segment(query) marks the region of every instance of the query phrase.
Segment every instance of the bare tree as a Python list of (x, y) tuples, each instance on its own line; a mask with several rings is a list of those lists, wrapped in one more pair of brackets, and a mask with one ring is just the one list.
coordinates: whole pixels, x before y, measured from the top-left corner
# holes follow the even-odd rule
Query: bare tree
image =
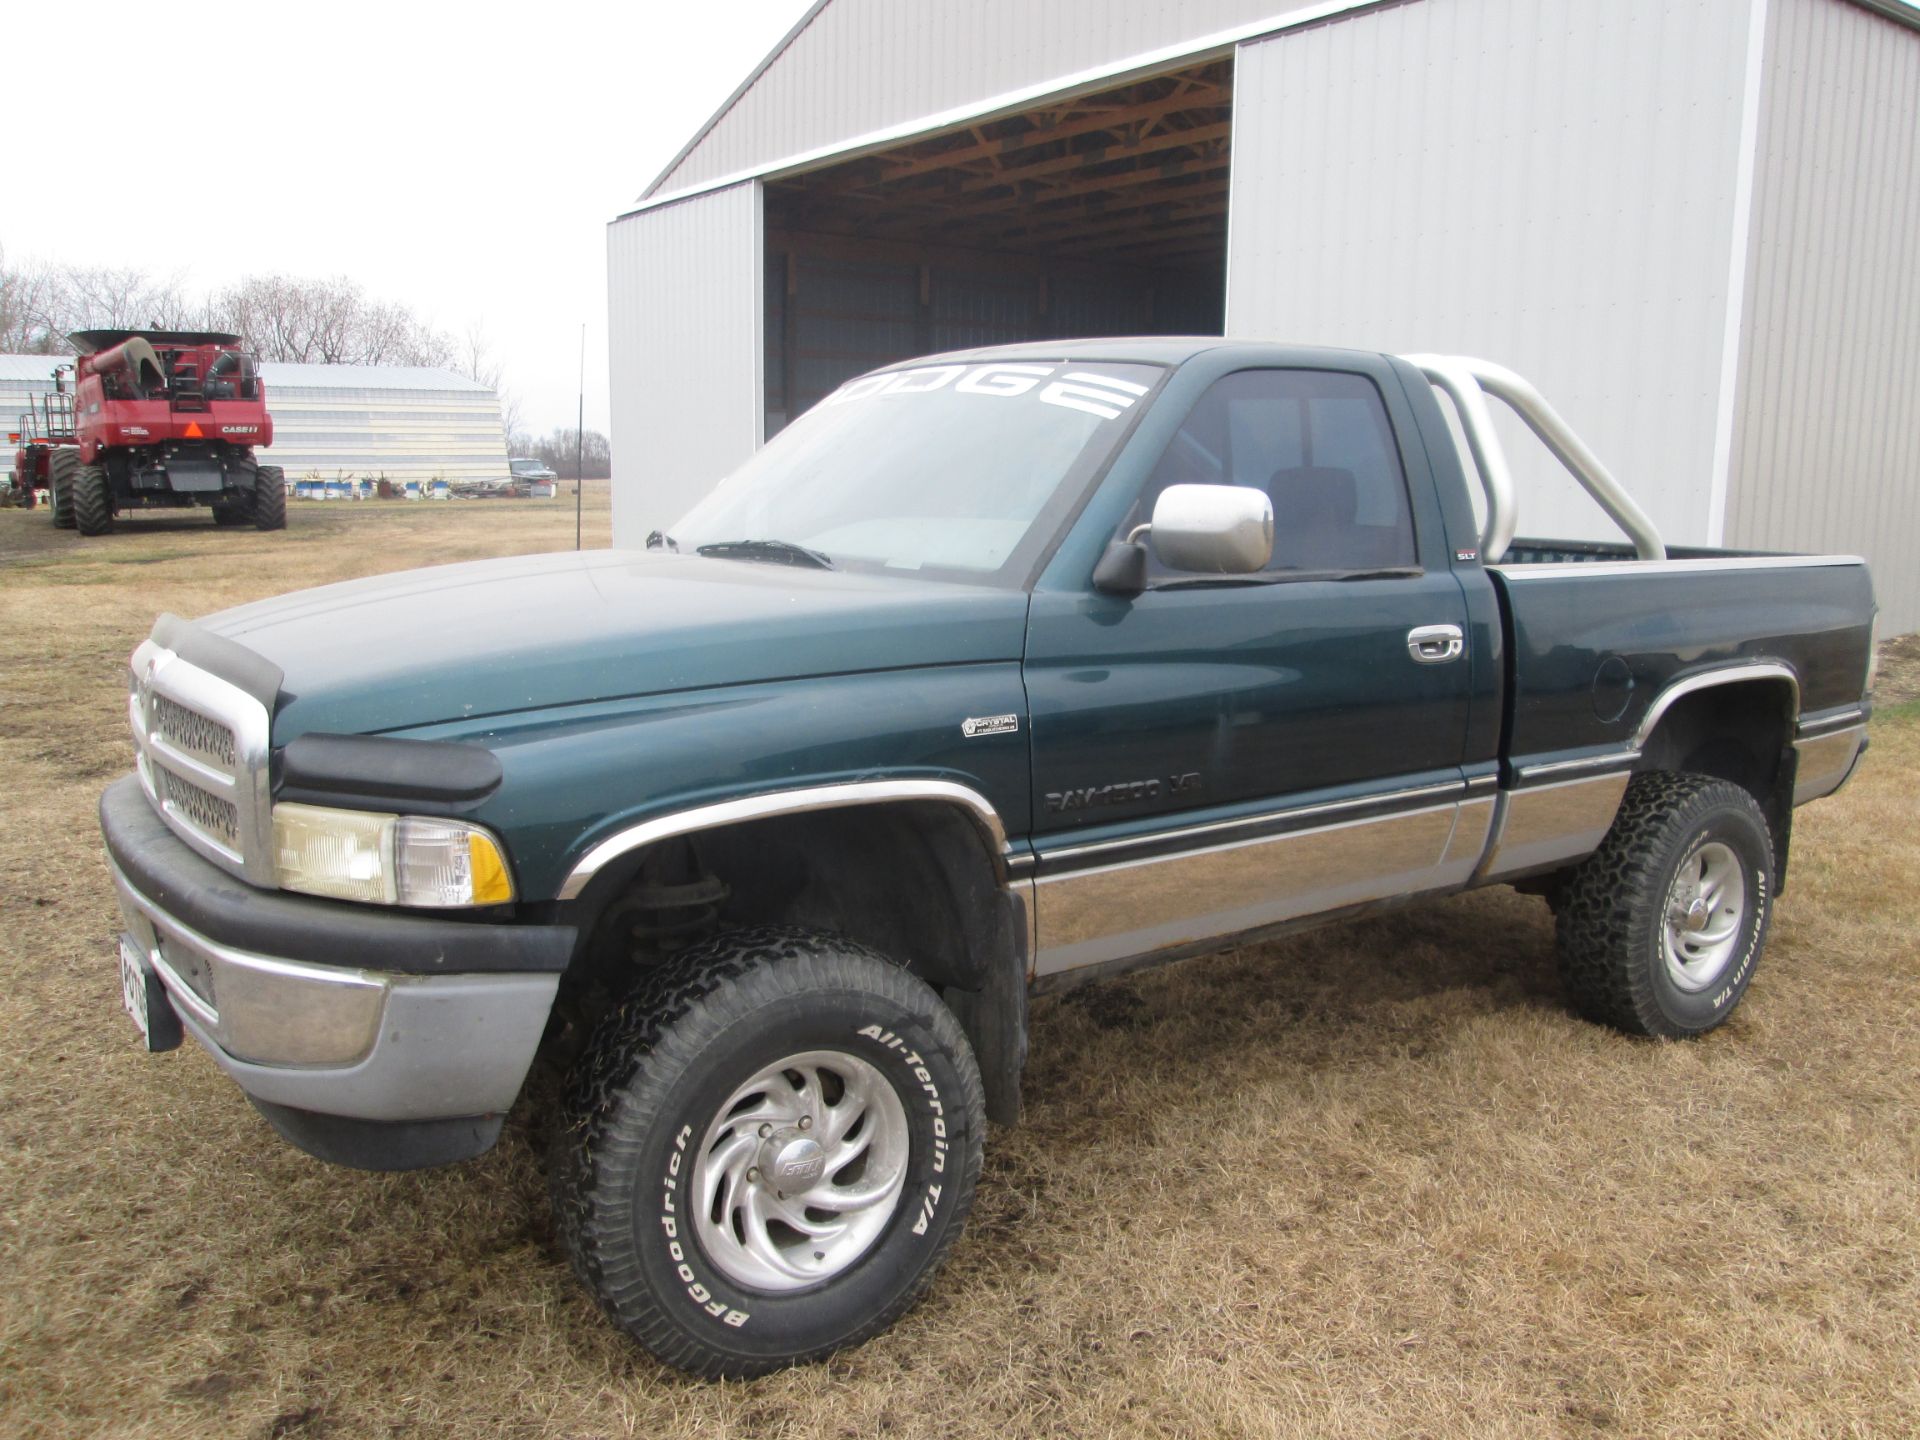
[(519, 436), (522, 419), (522, 402), (519, 396), (504, 383), (504, 364), (494, 356), (484, 322), (475, 321), (468, 324), (460, 350), (460, 369), (470, 378), (494, 392), (500, 411), (504, 433), (509, 437), (509, 454), (524, 454), (524, 450), (516, 450), (512, 442), (515, 437), (531, 442), (531, 437)]
[[(68, 334), (85, 329), (233, 330), (261, 360), (329, 364), (389, 364), (454, 368), (462, 358), (451, 338), (404, 304), (370, 300), (357, 284), (345, 278), (309, 279), (279, 275), (250, 276), (204, 301), (188, 293), (179, 277), (155, 277), (135, 268), (64, 266), (44, 263), (12, 264), (0, 251), (0, 353), (72, 354)], [(475, 366), (481, 363), (485, 338), (476, 332)]]
[(369, 301), (359, 286), (344, 277), (316, 280), (278, 275), (248, 277), (214, 298), (209, 313), (234, 332), (263, 360), (328, 364), (381, 364), (447, 366), (455, 359), (450, 339), (404, 305)]
[(533, 442), (527, 453), (540, 459), (562, 479), (589, 478), (607, 478), (611, 473), (610, 445), (606, 436), (591, 430), (582, 433), (571, 427), (562, 427)]
[(43, 264), (14, 265), (0, 252), (0, 352), (22, 354), (62, 354), (66, 347), (59, 329), (58, 272)]
[(202, 323), (201, 307), (186, 294), (178, 278), (158, 279), (133, 268), (90, 268), (37, 263), (15, 266), (0, 255), (0, 349), (10, 353), (69, 354), (74, 350), (66, 336), (75, 331), (96, 328), (191, 328)]
[(524, 419), (522, 399), (514, 392), (503, 386), (496, 386), (495, 393), (499, 407), (504, 432), (509, 438), (509, 452), (518, 454), (525, 452), (513, 450), (514, 437), (527, 438), (522, 431)]

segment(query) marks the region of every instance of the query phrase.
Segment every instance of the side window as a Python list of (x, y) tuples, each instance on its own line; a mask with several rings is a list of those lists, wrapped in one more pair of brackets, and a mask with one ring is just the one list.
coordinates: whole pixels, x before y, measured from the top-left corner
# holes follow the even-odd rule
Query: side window
[[(1185, 483), (1227, 484), (1264, 490), (1273, 502), (1275, 543), (1268, 574), (1413, 567), (1417, 562), (1406, 483), (1384, 405), (1372, 382), (1360, 375), (1315, 370), (1247, 370), (1221, 378), (1198, 400), (1161, 458), (1121, 532), (1148, 519), (1158, 495), (1169, 485)], [(1154, 560), (1155, 573), (1170, 574)]]

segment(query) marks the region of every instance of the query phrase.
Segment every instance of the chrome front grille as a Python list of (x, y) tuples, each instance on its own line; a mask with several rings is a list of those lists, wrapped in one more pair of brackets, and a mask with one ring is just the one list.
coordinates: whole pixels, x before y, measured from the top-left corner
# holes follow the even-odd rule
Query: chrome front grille
[(236, 805), (186, 780), (163, 766), (153, 766), (152, 772), (159, 797), (163, 803), (163, 812), (174, 811), (202, 834), (216, 838), (227, 848), (240, 853), (242, 842)]
[(235, 736), (230, 728), (192, 710), (161, 694), (153, 694), (149, 709), (150, 733), (195, 758), (217, 766), (229, 774), (236, 768)]
[(140, 778), (150, 802), (170, 828), (200, 854), (256, 885), (271, 886), (270, 807), (267, 773), (269, 719), (265, 706), (246, 692), (149, 640), (133, 654), (130, 680), (129, 715)]

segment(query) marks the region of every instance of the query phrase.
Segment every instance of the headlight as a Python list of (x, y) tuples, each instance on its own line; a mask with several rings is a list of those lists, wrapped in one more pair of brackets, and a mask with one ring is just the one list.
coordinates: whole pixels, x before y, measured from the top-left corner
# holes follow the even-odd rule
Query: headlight
[(514, 899), (513, 884), (500, 845), (487, 831), (465, 822), (286, 803), (272, 808), (275, 881), (285, 890), (364, 902), (438, 908), (501, 904)]

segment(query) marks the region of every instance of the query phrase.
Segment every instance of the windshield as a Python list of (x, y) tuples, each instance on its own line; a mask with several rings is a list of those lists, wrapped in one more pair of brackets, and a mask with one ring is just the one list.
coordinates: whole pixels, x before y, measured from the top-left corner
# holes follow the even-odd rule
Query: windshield
[(546, 468), (543, 463), (535, 459), (509, 459), (510, 472), (516, 474), (529, 474), (543, 472)]
[(1113, 451), (1141, 400), (1162, 373), (1157, 366), (1110, 363), (996, 363), (932, 365), (865, 376), (848, 383), (798, 419), (670, 528), (671, 542), (683, 551), (721, 545), (732, 558), (763, 558), (728, 542), (779, 542), (813, 551), (837, 567), (919, 573), (935, 578), (1021, 582), (1090, 477)]

